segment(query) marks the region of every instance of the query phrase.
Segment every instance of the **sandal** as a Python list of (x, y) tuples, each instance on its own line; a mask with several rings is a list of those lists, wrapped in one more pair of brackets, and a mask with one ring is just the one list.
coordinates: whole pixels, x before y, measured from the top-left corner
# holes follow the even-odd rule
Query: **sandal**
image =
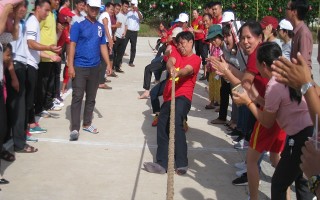
[(11, 162), (15, 161), (15, 156), (8, 151), (4, 150), (5, 151), (2, 151), (0, 155), (1, 159), (5, 160), (6, 161)]
[(30, 145), (26, 144), (24, 148), (20, 150), (16, 150), (17, 153), (34, 153), (38, 151), (38, 149)]
[(187, 173), (188, 167), (180, 167), (182, 168), (177, 168), (175, 171), (177, 175), (183, 175)]
[(97, 130), (98, 129), (93, 126), (91, 124), (90, 126), (85, 128), (84, 126), (83, 129), (83, 130), (93, 134), (96, 134), (100, 132)]

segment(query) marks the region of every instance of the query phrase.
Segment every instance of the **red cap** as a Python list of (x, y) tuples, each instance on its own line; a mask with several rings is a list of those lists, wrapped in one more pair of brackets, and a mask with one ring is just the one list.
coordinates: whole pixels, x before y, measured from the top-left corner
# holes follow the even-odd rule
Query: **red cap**
[(270, 23), (272, 26), (272, 28), (276, 30), (278, 26), (278, 22), (277, 18), (270, 16), (265, 16), (260, 22), (260, 24), (262, 28), (263, 29), (265, 29)]
[(59, 12), (59, 14), (58, 19), (60, 23), (65, 23), (67, 22), (66, 17), (71, 17), (75, 16), (75, 14), (71, 12), (71, 10), (67, 7), (62, 8)]

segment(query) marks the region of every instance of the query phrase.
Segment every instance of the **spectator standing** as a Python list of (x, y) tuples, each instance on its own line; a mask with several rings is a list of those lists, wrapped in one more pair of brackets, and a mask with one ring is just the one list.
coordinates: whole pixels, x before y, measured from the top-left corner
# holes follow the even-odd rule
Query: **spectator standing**
[(73, 94), (72, 92), (71, 113), (71, 127), (70, 140), (73, 141), (78, 140), (79, 135), (81, 107), (84, 94), (86, 92), (86, 96), (82, 129), (93, 134), (97, 134), (99, 132), (97, 128), (92, 125), (93, 111), (95, 104), (95, 100), (99, 83), (98, 77), (99, 75), (99, 65), (101, 60), (100, 58), (101, 54), (107, 65), (107, 71), (110, 75), (112, 71), (110, 64), (104, 29), (104, 26), (96, 20), (100, 10), (101, 2), (100, 0), (88, 0), (86, 5), (87, 15), (83, 21), (74, 23), (71, 28), (70, 35), (71, 44), (70, 45), (70, 51), (68, 59), (69, 69), (69, 76), (73, 78), (72, 82)]
[(115, 35), (114, 54), (114, 59), (113, 68), (116, 72), (120, 73), (124, 73), (124, 72), (120, 67), (122, 63), (122, 59), (125, 51), (126, 45), (125, 37), (126, 33), (125, 24), (126, 26), (128, 8), (129, 6), (129, 2), (125, 0), (125, 1), (122, 2), (121, 11), (116, 15), (117, 21), (122, 25), (116, 30)]
[(292, 38), (294, 34), (293, 31), (293, 27), (289, 21), (285, 19), (281, 20), (277, 29), (279, 37), (282, 41), (282, 50), (283, 56), (285, 56), (289, 61), (290, 59), (290, 57), (292, 45)]
[(131, 3), (131, 9), (127, 14), (127, 18), (126, 25), (125, 29), (126, 29), (125, 41), (125, 45), (126, 47), (129, 41), (130, 41), (131, 46), (130, 51), (130, 56), (129, 65), (130, 67), (134, 67), (135, 66), (133, 63), (135, 58), (136, 52), (136, 46), (137, 42), (138, 32), (140, 29), (140, 23), (143, 18), (142, 14), (141, 13), (138, 8), (138, 1), (136, 0), (132, 0)]
[(221, 2), (213, 2), (212, 5), (211, 10), (212, 8), (212, 15), (213, 19), (212, 20), (212, 24), (216, 24), (221, 26), (222, 24), (222, 6)]
[(286, 19), (292, 23), (294, 35), (292, 39), (292, 45), (291, 54), (290, 58), (297, 58), (297, 53), (300, 52), (305, 59), (309, 67), (312, 68), (311, 64), (311, 60), (313, 45), (313, 40), (312, 35), (308, 27), (304, 22), (304, 20), (306, 17), (308, 11), (308, 7), (309, 5), (307, 1), (308, 0), (298, 0), (294, 1), (289, 1), (286, 8)]
[(86, 15), (85, 11), (84, 11), (86, 3), (86, 1), (84, 0), (75, 0), (75, 7), (73, 11), (72, 12), (76, 15), (72, 17), (71, 25), (78, 21), (84, 20), (83, 19)]
[(204, 25), (202, 20), (202, 16), (200, 15), (199, 14), (197, 10), (193, 10), (192, 14), (193, 16), (193, 20), (191, 24), (193, 29), (193, 31), (195, 38), (195, 47), (196, 55), (201, 56), (202, 60), (202, 65), (205, 66), (206, 62), (207, 55), (204, 54), (203, 48), (203, 44), (202, 40), (203, 40), (205, 36), (204, 33)]

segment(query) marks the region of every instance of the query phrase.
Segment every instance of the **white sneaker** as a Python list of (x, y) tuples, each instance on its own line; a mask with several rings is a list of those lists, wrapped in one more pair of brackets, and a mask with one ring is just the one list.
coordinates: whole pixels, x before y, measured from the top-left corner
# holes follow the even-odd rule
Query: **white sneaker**
[(247, 169), (241, 169), (243, 170), (236, 171), (236, 175), (239, 177), (241, 177), (242, 174), (247, 172)]
[(56, 106), (63, 107), (64, 105), (64, 103), (63, 103), (56, 98), (53, 100), (54, 105)]
[(49, 109), (49, 111), (58, 111), (62, 110), (62, 108), (54, 104), (52, 108)]
[(241, 162), (239, 162), (234, 164), (235, 167), (242, 170), (247, 168), (246, 165), (245, 161)]
[(240, 150), (242, 150), (248, 148), (249, 144), (246, 140), (243, 139), (238, 142), (239, 143), (234, 144), (234, 148)]

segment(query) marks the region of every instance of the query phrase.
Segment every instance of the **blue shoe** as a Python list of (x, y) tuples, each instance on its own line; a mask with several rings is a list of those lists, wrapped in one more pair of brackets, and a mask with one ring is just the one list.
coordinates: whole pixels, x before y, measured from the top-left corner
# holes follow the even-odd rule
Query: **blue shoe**
[(46, 133), (47, 131), (47, 130), (42, 128), (38, 126), (37, 126), (33, 128), (28, 129), (30, 130), (28, 131), (32, 134), (37, 134)]

